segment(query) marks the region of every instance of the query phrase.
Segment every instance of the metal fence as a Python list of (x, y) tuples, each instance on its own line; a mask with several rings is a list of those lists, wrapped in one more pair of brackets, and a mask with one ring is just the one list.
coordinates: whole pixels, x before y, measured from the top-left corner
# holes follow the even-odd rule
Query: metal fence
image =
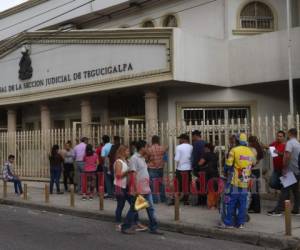
[(293, 116), (280, 116), (253, 117), (249, 120), (245, 119), (225, 120), (209, 120), (203, 121), (199, 124), (182, 122), (173, 127), (168, 123), (160, 123), (154, 128), (146, 130), (144, 124), (130, 125), (119, 125), (111, 126), (91, 125), (85, 132), (79, 127), (71, 129), (55, 129), (44, 131), (22, 131), (11, 133), (0, 133), (0, 157), (1, 165), (7, 158), (8, 154), (14, 154), (16, 157), (15, 170), (20, 176), (35, 179), (44, 179), (49, 177), (49, 154), (52, 145), (57, 144), (63, 148), (66, 141), (71, 140), (74, 146), (77, 144), (81, 136), (87, 136), (90, 143), (96, 147), (100, 144), (102, 135), (109, 135), (111, 138), (116, 135), (121, 137), (122, 142), (127, 145), (132, 141), (142, 139), (146, 140), (150, 138), (150, 135), (157, 134), (161, 137), (161, 144), (168, 145), (168, 160), (166, 168), (166, 172), (171, 176), (175, 170), (175, 165), (174, 158), (175, 148), (178, 143), (177, 136), (181, 133), (187, 133), (191, 135), (192, 131), (197, 129), (201, 131), (204, 140), (211, 143), (216, 146), (216, 151), (219, 156), (219, 161), (220, 167), (223, 163), (225, 154), (229, 144), (228, 140), (230, 135), (245, 132), (249, 135), (256, 135), (262, 144), (269, 144), (275, 137), (278, 130), (282, 130), (287, 131), (288, 128), (295, 127), (300, 130), (299, 115)]

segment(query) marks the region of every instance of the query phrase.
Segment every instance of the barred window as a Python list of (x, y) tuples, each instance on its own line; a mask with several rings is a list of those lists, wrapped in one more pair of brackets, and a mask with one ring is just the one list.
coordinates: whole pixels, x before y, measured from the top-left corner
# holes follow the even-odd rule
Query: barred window
[(153, 21), (149, 20), (147, 21), (145, 21), (142, 25), (143, 28), (151, 28), (156, 26), (154, 24)]
[(240, 22), (241, 28), (246, 29), (264, 29), (273, 30), (274, 28), (274, 16), (272, 11), (269, 6), (261, 2), (257, 1), (253, 1), (245, 6), (242, 10), (240, 16)]
[(176, 17), (173, 15), (170, 15), (166, 16), (163, 22), (163, 27), (178, 27), (178, 23)]

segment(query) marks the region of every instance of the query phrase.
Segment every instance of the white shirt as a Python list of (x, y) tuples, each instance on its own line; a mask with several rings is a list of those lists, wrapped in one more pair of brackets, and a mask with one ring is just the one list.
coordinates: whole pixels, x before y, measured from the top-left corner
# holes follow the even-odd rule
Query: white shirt
[[(124, 189), (127, 187), (127, 177), (125, 176), (121, 179), (117, 179), (115, 175), (114, 181), (114, 185), (115, 185)], [(121, 173), (123, 174), (128, 171), (128, 167), (127, 162), (125, 162), (122, 160), (121, 159), (117, 159), (115, 163), (116, 165), (116, 162), (120, 162), (122, 164), (122, 168)], [(115, 168), (115, 165), (114, 166)]]
[(176, 147), (175, 160), (178, 164), (177, 165), (177, 170), (181, 171), (185, 171), (193, 169), (192, 168), (192, 161), (191, 157), (192, 157), (193, 146), (187, 143), (182, 143), (184, 144), (181, 144)]

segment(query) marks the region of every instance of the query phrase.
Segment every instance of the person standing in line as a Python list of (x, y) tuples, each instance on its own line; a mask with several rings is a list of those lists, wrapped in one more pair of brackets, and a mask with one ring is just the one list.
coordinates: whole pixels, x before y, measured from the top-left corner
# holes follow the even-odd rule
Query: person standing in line
[(204, 147), (205, 151), (203, 158), (200, 159), (199, 164), (199, 172), (205, 172), (206, 181), (207, 185), (206, 184), (207, 196), (207, 204), (208, 208), (213, 210), (217, 208), (218, 198), (219, 198), (218, 189), (218, 179), (219, 175), (218, 166), (218, 158), (215, 152), (214, 151), (214, 146), (210, 143), (206, 143)]
[(79, 193), (81, 193), (81, 173), (83, 172), (84, 164), (83, 157), (84, 159), (86, 148), (86, 146), (88, 142), (88, 138), (86, 137), (82, 137), (79, 144), (74, 147), (75, 160), (76, 168), (75, 176), (77, 187), (76, 191)]
[(184, 203), (184, 205), (189, 205), (189, 195), (191, 182), (192, 160), (191, 161), (192, 156), (193, 146), (189, 144), (189, 136), (186, 134), (182, 134), (178, 137), (179, 141), (179, 145), (176, 147), (175, 156), (175, 160), (177, 164), (176, 171), (176, 176), (178, 183), (179, 192), (184, 194), (182, 199)]
[[(201, 136), (201, 132), (198, 130), (194, 130), (192, 133), (192, 144), (193, 148), (191, 160), (192, 160), (192, 167), (193, 173), (198, 179), (199, 177), (199, 173), (197, 170), (199, 161), (203, 158), (205, 151), (204, 147), (205, 143)], [(198, 194), (197, 200), (198, 205), (200, 205), (205, 206), (207, 202), (207, 195), (205, 194)], [(199, 191), (200, 187), (199, 178), (196, 183), (197, 183), (197, 188)]]
[(100, 143), (100, 146), (99, 144), (95, 151), (98, 157), (98, 163), (96, 177), (96, 188), (97, 192), (101, 191), (99, 190), (99, 186), (100, 184), (103, 185), (104, 179), (102, 173), (103, 175), (103, 163), (104, 165), (103, 158), (101, 156), (102, 149), (104, 145), (102, 144), (104, 143)]
[[(280, 180), (280, 176), (281, 178), (284, 165), (283, 167), (283, 158), (286, 144), (285, 143), (285, 136), (286, 136), (284, 131), (277, 131), (276, 141), (270, 144), (270, 147), (274, 147), (275, 149), (274, 153), (278, 154), (277, 155), (277, 156), (273, 158), (273, 171), (270, 179), (269, 186), (273, 189), (277, 190), (281, 190), (282, 186)], [(277, 211), (273, 209), (274, 210), (268, 211), (268, 215), (273, 216), (280, 216), (282, 215), (282, 211)]]
[[(153, 197), (153, 201), (155, 204), (158, 203), (160, 196), (160, 202), (164, 203), (166, 200), (165, 192), (164, 187), (164, 163), (165, 165), (164, 157), (166, 153), (167, 149), (168, 148), (161, 145), (160, 144), (160, 138), (156, 135), (152, 137), (152, 145), (147, 149), (148, 153), (148, 170), (150, 178), (150, 185)], [(159, 194), (156, 193), (159, 192)]]
[(15, 156), (14, 155), (10, 155), (9, 154), (8, 159), (4, 164), (3, 169), (3, 180), (9, 182), (13, 182), (14, 184), (15, 194), (18, 195), (22, 195), (23, 193), (22, 185), (19, 177), (14, 173), (13, 169), (13, 165), (15, 160)]
[(153, 200), (149, 183), (149, 178), (148, 167), (145, 158), (147, 154), (146, 145), (145, 141), (142, 140), (138, 142), (137, 141), (136, 146), (137, 152), (131, 157), (129, 165), (129, 172), (131, 172), (133, 181), (134, 194), (135, 198), (132, 200), (131, 205), (124, 222), (121, 227), (121, 232), (125, 234), (134, 234), (136, 230), (132, 229), (136, 221), (136, 217), (138, 212), (134, 209), (135, 200), (136, 196), (140, 194), (145, 198), (149, 205), (146, 209), (149, 220), (149, 227), (150, 233), (160, 235), (164, 234), (158, 231), (158, 224), (156, 219), (155, 208), (154, 210)]
[[(251, 173), (251, 169), (254, 164), (256, 160), (254, 155), (252, 151), (248, 146), (247, 137), (245, 133), (241, 133), (239, 136), (239, 146), (232, 148), (226, 161), (225, 167), (225, 171), (224, 171), (227, 176), (227, 182), (225, 185), (225, 199), (224, 197), (225, 214), (219, 227), (226, 229), (236, 227), (242, 229), (245, 223), (247, 211), (247, 206), (248, 190)], [(237, 221), (234, 222), (233, 219), (237, 213)]]
[(112, 145), (110, 142), (110, 138), (108, 135), (104, 135), (102, 138), (103, 145), (104, 145), (101, 152), (101, 156), (104, 163), (103, 167), (104, 167), (103, 171), (104, 169), (105, 186), (105, 190), (106, 192), (104, 196), (106, 198), (112, 198), (113, 196), (113, 174), (110, 170), (110, 165), (109, 156), (110, 150), (111, 152)]
[(68, 182), (69, 180), (69, 184), (74, 184), (74, 166), (75, 154), (73, 148), (72, 150), (72, 146), (71, 141), (68, 141), (65, 145), (65, 147), (63, 151), (62, 150), (62, 154), (64, 161), (63, 174), (64, 180), (64, 184), (65, 192), (67, 192), (69, 191), (68, 186)]
[[(121, 144), (121, 138), (118, 136), (114, 136), (113, 141), (114, 139), (113, 144), (110, 151), (108, 156), (109, 160), (109, 171), (111, 174), (111, 181), (113, 185), (114, 179), (114, 164), (116, 160), (116, 153)], [(114, 186), (112, 185), (113, 188), (112, 189), (114, 194)]]
[(60, 153), (59, 155), (59, 146), (57, 145), (53, 145), (50, 156), (49, 155), (50, 167), (50, 194), (53, 194), (53, 189), (54, 183), (56, 184), (56, 188), (57, 194), (63, 194), (60, 189), (60, 180), (63, 164), (63, 159), (61, 155)]
[[(128, 176), (129, 172), (128, 161), (130, 154), (129, 148), (121, 144), (116, 153), (116, 160), (114, 164), (114, 181), (117, 204), (115, 215), (115, 219), (117, 224), (116, 229), (117, 231), (121, 231), (122, 214), (126, 201), (131, 205), (132, 204), (133, 196), (130, 195), (128, 184)], [(138, 213), (136, 213), (135, 221), (136, 227), (135, 231), (146, 231), (148, 228), (141, 224), (139, 221)]]
[(255, 136), (250, 136), (248, 140), (249, 142), (249, 146), (251, 149), (254, 155), (256, 160), (251, 170), (252, 172), (253, 182), (253, 186), (251, 189), (251, 202), (249, 206), (248, 213), (260, 213), (261, 211), (260, 190), (260, 181), (259, 181), (262, 176), (262, 159), (264, 158), (264, 154), (263, 149), (259, 142), (257, 137)]
[(286, 144), (283, 160), (283, 165), (282, 174), (284, 175), (288, 173), (288, 172), (292, 172), (295, 176), (298, 181), (294, 184), (285, 188), (282, 187), (280, 196), (276, 207), (271, 215), (280, 216), (282, 211), (284, 210), (284, 201), (289, 200), (290, 196), (290, 192), (292, 192), (294, 196), (294, 204), (292, 214), (296, 215), (300, 215), (299, 212), (299, 198), (300, 200), (299, 193), (299, 187), (300, 173), (299, 164), (300, 144), (297, 138), (298, 132), (294, 127), (288, 131), (288, 137), (289, 139)]
[(83, 195), (82, 196), (82, 200), (86, 200), (88, 195), (90, 200), (93, 200), (93, 195), (95, 183), (96, 172), (97, 168), (98, 158), (97, 154), (94, 152), (93, 147), (90, 143), (86, 147), (85, 155), (83, 161), (84, 159), (84, 174), (86, 174), (87, 175), (82, 178), (82, 191)]

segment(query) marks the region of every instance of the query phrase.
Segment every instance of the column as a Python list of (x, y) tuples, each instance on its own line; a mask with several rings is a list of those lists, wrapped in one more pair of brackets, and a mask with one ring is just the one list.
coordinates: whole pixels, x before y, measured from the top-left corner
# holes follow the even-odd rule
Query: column
[(16, 131), (17, 121), (17, 114), (15, 110), (13, 109), (9, 109), (7, 112), (7, 124), (8, 132), (14, 132)]
[(42, 105), (41, 106), (41, 130), (43, 131), (52, 129), (51, 128), (51, 124), (50, 111), (48, 105), (44, 104)]
[(109, 120), (108, 103), (108, 98), (104, 96), (102, 96), (101, 95), (99, 104), (101, 109), (100, 120), (101, 125), (109, 125)]
[(16, 142), (15, 144), (16, 134), (17, 118), (17, 114), (15, 110), (13, 109), (9, 109), (7, 112), (7, 121), (8, 143), (8, 154), (14, 154), (15, 156)]
[(147, 140), (150, 141), (151, 137), (156, 134), (158, 133), (158, 99), (157, 92), (152, 90), (150, 90), (145, 93), (145, 118), (146, 126)]
[(90, 125), (92, 121), (92, 113), (90, 100), (86, 99), (85, 99), (81, 101), (81, 116), (82, 132), (82, 136), (86, 136), (89, 137), (90, 135)]

